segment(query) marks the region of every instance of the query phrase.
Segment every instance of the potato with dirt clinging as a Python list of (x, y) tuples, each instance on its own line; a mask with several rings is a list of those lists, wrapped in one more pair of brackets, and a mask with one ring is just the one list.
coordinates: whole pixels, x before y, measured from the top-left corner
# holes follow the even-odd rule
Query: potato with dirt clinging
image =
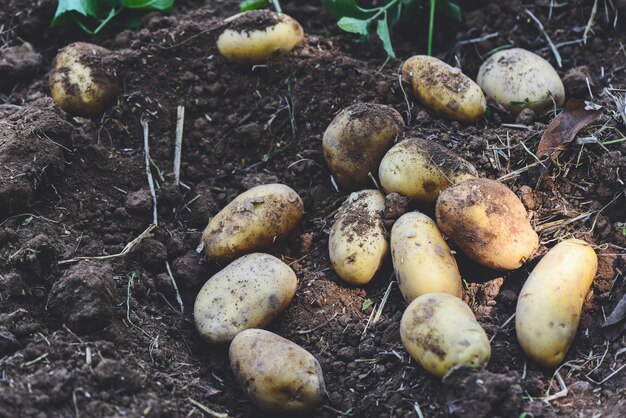
[(252, 253), (238, 258), (207, 281), (201, 289), (196, 298), (194, 308), (194, 318), (197, 329), (203, 339), (212, 344), (228, 343), (240, 332), (246, 329), (264, 327), (287, 308), (295, 294), (297, 286), (297, 277), (289, 266), (274, 256), (262, 253)]
[(329, 254), (332, 267), (340, 278), (349, 283), (357, 285), (367, 284), (374, 276), (381, 266), (388, 251), (388, 245), (385, 235), (382, 217), (385, 207), (385, 197), (377, 190), (365, 190), (352, 193), (340, 209), (337, 214), (329, 236)]
[(456, 121), (468, 123), (473, 123), (485, 113), (486, 107), (486, 101), (482, 91), (478, 85), (462, 72), (459, 68), (453, 67), (436, 58), (423, 55), (418, 55), (409, 58), (403, 64), (401, 70), (404, 77), (410, 82), (412, 93), (421, 104), (444, 117)]
[(434, 203), (442, 190), (467, 179), (477, 177), (477, 171), (472, 165), (453, 152), (435, 142), (418, 138), (411, 138), (400, 142), (391, 148), (385, 155), (380, 163), (379, 170), (380, 183), (387, 193), (396, 192), (416, 202), (425, 203)]
[(339, 112), (329, 125), (323, 135), (323, 147), (324, 157), (329, 168), (338, 184), (349, 191), (357, 190), (371, 184), (369, 173), (375, 175), (382, 158), (398, 136), (404, 129), (405, 125), (401, 115), (395, 109), (385, 105), (369, 103), (357, 103), (346, 108)]
[(118, 90), (114, 70), (103, 61), (111, 52), (105, 48), (84, 42), (77, 42), (68, 45), (59, 51), (53, 62), (53, 67), (48, 79), (51, 96), (58, 106), (71, 115), (89, 117), (98, 115), (115, 103)]
[(284, 239), (298, 224), (303, 217), (304, 209), (303, 203), (299, 195), (291, 188), (283, 184), (268, 184), (254, 187), (238, 196), (210, 220), (202, 236), (208, 258), (219, 260), (230, 260), (243, 254), (268, 248)]
[(564, 86), (558, 74), (548, 61), (529, 51), (519, 48), (513, 48), (497, 52), (490, 57), (481, 65), (477, 78), (478, 83), (486, 95), (492, 97), (496, 102), (517, 113), (526, 108), (541, 112), (551, 109), (555, 106), (559, 107), (563, 105), (565, 96)]
[(559, 243), (548, 252), (535, 267), (526, 281), (519, 295), (516, 311), (516, 331), (518, 340), (524, 351), (532, 360), (544, 366), (555, 367), (561, 363), (575, 337), (583, 304), (597, 271), (597, 257), (593, 249), (586, 242), (576, 239), (568, 239)]
[(485, 367), (489, 361), (491, 354), (490, 344), (484, 331), (476, 320), (472, 311), (461, 299), (446, 293), (428, 293), (417, 298), (408, 306), (402, 317), (400, 325), (400, 335), (403, 344), (412, 357), (428, 372), (438, 377), (442, 377), (453, 367), (457, 365), (465, 365), (476, 368)]
[(436, 220), (441, 231), (448, 237), (468, 256), (482, 265), (499, 270), (511, 270), (519, 268), (538, 248), (538, 237), (531, 225), (525, 207), (516, 195), (507, 186), (490, 179), (477, 178), (464, 181), (441, 192), (436, 204)]
[(315, 357), (303, 348), (292, 342), (271, 332), (259, 329), (251, 329), (238, 334), (232, 342), (229, 353), (231, 367), (237, 380), (249, 398), (257, 407), (268, 412), (279, 414), (287, 414), (295, 416), (308, 412), (319, 406), (326, 392), (322, 370), (319, 363)]
[(217, 40), (217, 47), (221, 55), (228, 61), (239, 64), (262, 64), (271, 59), (276, 58), (289, 52), (304, 39), (304, 32), (300, 24), (294, 19), (283, 13), (275, 13), (268, 10), (262, 9), (245, 12), (226, 19), (227, 27), (219, 36)]

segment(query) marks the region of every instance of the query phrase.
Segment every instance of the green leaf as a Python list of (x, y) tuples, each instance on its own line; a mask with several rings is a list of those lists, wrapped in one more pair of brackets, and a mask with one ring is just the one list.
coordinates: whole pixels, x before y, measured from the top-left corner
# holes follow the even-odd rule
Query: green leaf
[(130, 9), (156, 10), (163, 11), (167, 11), (171, 9), (174, 3), (174, 0), (122, 0), (122, 4), (126, 7)]
[(368, 35), (368, 27), (371, 21), (367, 20), (363, 20), (344, 16), (336, 24), (343, 30), (347, 32), (354, 33), (366, 36)]
[(239, 5), (240, 10), (241, 12), (263, 8), (269, 4), (269, 0), (243, 0)]
[(351, 17), (361, 19), (366, 19), (369, 15), (368, 11), (362, 8), (357, 5), (356, 0), (324, 0), (325, 5), (332, 15), (339, 18), (344, 17)]
[(374, 302), (372, 299), (367, 299), (363, 301), (362, 305), (361, 310), (365, 311), (366, 310), (375, 303)]
[(52, 28), (61, 22), (61, 21), (66, 19), (75, 12), (83, 16), (88, 17), (98, 18), (100, 1), (96, 0), (59, 0), (55, 14), (51, 23)]
[(376, 32), (380, 40), (382, 41), (383, 47), (387, 54), (391, 59), (396, 57), (391, 43), (388, 25), (387, 22), (386, 17), (382, 18), (382, 19), (378, 20), (377, 25)]

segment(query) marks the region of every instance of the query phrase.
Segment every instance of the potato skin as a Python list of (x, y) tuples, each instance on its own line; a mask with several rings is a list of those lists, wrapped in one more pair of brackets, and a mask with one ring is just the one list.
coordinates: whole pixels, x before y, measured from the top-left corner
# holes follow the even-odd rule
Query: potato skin
[(303, 348), (296, 344), (271, 332), (259, 329), (250, 329), (238, 334), (231, 344), (229, 354), (231, 367), (237, 380), (252, 402), (261, 409), (269, 412), (293, 414), (309, 412), (320, 404), (326, 391), (322, 370), (316, 358)]
[(206, 248), (206, 253), (209, 258), (222, 261), (227, 261), (249, 252), (261, 250), (271, 247), (274, 243), (282, 241), (298, 224), (303, 217), (304, 205), (299, 195), (291, 188), (283, 184), (267, 184), (254, 187), (238, 196), (210, 220), (202, 235)]
[(412, 357), (428, 372), (441, 378), (455, 365), (465, 365), (478, 368), (486, 366), (489, 361), (491, 353), (490, 344), (484, 331), (476, 320), (472, 311), (461, 299), (446, 293), (428, 293), (417, 298), (408, 306), (402, 317), (400, 325), (400, 335), (403, 344)]
[(561, 363), (575, 337), (584, 300), (597, 272), (597, 257), (594, 251), (586, 242), (576, 239), (569, 239), (561, 242), (555, 246), (544, 256), (531, 273), (520, 292), (516, 309), (516, 331), (518, 340), (524, 351), (532, 360), (546, 367), (555, 367)]
[(358, 190), (371, 184), (367, 173), (376, 174), (380, 161), (397, 137), (404, 129), (405, 125), (402, 116), (393, 108), (385, 105), (369, 103), (357, 103), (340, 111), (327, 128), (323, 136), (323, 147), (324, 157), (329, 168), (338, 184), (345, 189), (351, 191)]
[(212, 344), (221, 344), (230, 342), (240, 332), (246, 329), (265, 327), (276, 317), (286, 309), (295, 295), (297, 287), (297, 277), (289, 266), (277, 258), (268, 254), (252, 253), (238, 258), (207, 281), (197, 295), (194, 306), (194, 318), (197, 330), (205, 341)]
[(332, 267), (340, 278), (351, 284), (360, 285), (369, 283), (381, 266), (388, 251), (388, 247), (382, 217), (385, 207), (385, 199), (382, 193), (376, 190), (365, 190), (352, 193), (340, 209), (337, 214), (329, 236), (329, 254)]
[(436, 217), (439, 228), (447, 236), (468, 256), (482, 265), (499, 270), (511, 270), (519, 268), (538, 248), (538, 237), (531, 225), (524, 205), (508, 187), (490, 179), (477, 178), (467, 180), (445, 190), (440, 195), (436, 204)]
[(457, 68), (451, 66), (436, 58), (423, 55), (416, 55), (406, 60), (403, 64), (401, 70), (404, 77), (410, 82), (413, 95), (422, 104), (445, 118), (466, 123), (473, 123), (485, 113), (486, 107), (486, 101), (482, 91), (478, 85)]
[(380, 163), (379, 170), (380, 183), (387, 193), (396, 192), (416, 202), (425, 203), (434, 203), (442, 190), (467, 179), (477, 177), (477, 172), (474, 166), (446, 148), (434, 142), (418, 138), (411, 138), (400, 142), (392, 147), (385, 155)]

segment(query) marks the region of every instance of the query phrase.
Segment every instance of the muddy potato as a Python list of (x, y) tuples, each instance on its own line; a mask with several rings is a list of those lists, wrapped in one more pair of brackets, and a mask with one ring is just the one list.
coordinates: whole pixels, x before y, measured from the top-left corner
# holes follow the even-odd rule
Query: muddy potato
[(558, 74), (548, 61), (529, 51), (519, 48), (513, 48), (497, 52), (487, 59), (481, 66), (477, 78), (478, 83), (486, 95), (491, 97), (497, 102), (515, 112), (519, 112), (525, 108), (541, 111), (552, 109), (554, 105), (563, 106), (565, 95), (564, 86)]
[(579, 321), (583, 303), (597, 271), (597, 257), (594, 251), (586, 242), (575, 239), (567, 239), (556, 245), (539, 262), (526, 281), (519, 295), (516, 311), (516, 330), (518, 341), (527, 355), (536, 362), (546, 367), (555, 367), (561, 363), (575, 337)]
[(511, 270), (519, 268), (538, 248), (538, 237), (531, 225), (524, 205), (509, 188), (493, 180), (476, 178), (464, 181), (443, 191), (438, 198), (436, 205), (436, 217), (439, 228), (448, 237), (468, 256), (482, 265), (499, 270)]
[(456, 154), (444, 147), (434, 142), (418, 138), (411, 138), (398, 143), (387, 152), (380, 163), (379, 170), (380, 183), (387, 193), (396, 192), (416, 202), (425, 203), (434, 203), (442, 190), (467, 179), (477, 177), (476, 168)]
[(436, 58), (422, 55), (418, 55), (409, 58), (403, 64), (401, 70), (405, 78), (410, 82), (413, 95), (420, 103), (442, 116), (452, 120), (468, 123), (473, 123), (485, 113), (486, 107), (486, 101), (482, 91), (478, 85), (462, 72), (459, 68), (453, 67)]
[(275, 243), (282, 241), (299, 223), (304, 213), (303, 203), (299, 195), (291, 188), (283, 184), (267, 184), (254, 187), (238, 196), (210, 220), (202, 235), (205, 246), (207, 256), (212, 259), (221, 260), (229, 260), (250, 252), (269, 248)]
[(489, 341), (484, 331), (476, 320), (472, 311), (461, 299), (446, 293), (428, 293), (417, 298), (408, 306), (402, 317), (400, 325), (400, 335), (403, 344), (412, 357), (428, 372), (438, 377), (443, 377), (454, 365), (465, 365), (478, 368), (486, 366), (490, 359), (491, 351)]
[(368, 283), (374, 276), (379, 269), (388, 251), (388, 245), (385, 235), (382, 217), (385, 207), (385, 199), (382, 193), (376, 190), (365, 190), (352, 193), (340, 209), (337, 214), (329, 236), (329, 254), (332, 267), (340, 278), (349, 283), (359, 285)]
[(207, 281), (201, 289), (196, 298), (194, 308), (194, 318), (197, 329), (203, 339), (212, 344), (228, 343), (240, 332), (246, 329), (264, 327), (287, 308), (295, 294), (297, 286), (297, 277), (289, 266), (274, 256), (262, 253), (252, 253), (238, 258)]
[(323, 151), (325, 160), (337, 183), (347, 190), (357, 190), (371, 184), (368, 173), (375, 175), (382, 158), (405, 126), (402, 116), (394, 109), (386, 105), (367, 103), (358, 103), (342, 110), (329, 125), (323, 135)]
[(259, 408), (272, 413), (294, 415), (309, 412), (320, 404), (326, 391), (321, 367), (316, 358), (302, 347), (288, 340), (268, 331), (257, 329), (251, 329), (238, 334), (232, 342), (229, 353), (231, 367), (237, 380), (251, 401)]

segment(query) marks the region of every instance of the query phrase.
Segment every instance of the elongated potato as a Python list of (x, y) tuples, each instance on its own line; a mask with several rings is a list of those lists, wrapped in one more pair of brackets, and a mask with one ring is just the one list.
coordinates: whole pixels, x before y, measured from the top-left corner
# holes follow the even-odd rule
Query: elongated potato
[(410, 82), (413, 95), (422, 104), (445, 118), (466, 123), (473, 123), (485, 113), (486, 107), (486, 101), (482, 91), (478, 85), (462, 72), (459, 68), (453, 67), (436, 58), (423, 55), (417, 55), (406, 60), (401, 69), (402, 73)]
[(561, 363), (575, 337), (584, 300), (597, 271), (597, 257), (594, 251), (586, 242), (575, 239), (569, 239), (561, 242), (551, 249), (536, 266), (525, 283), (519, 295), (516, 311), (516, 331), (518, 340), (524, 351), (532, 360), (544, 366), (555, 367)]
[(400, 290), (405, 300), (409, 303), (418, 297), (427, 293), (441, 292), (460, 297), (462, 292), (461, 278), (457, 264), (435, 222), (427, 216), (418, 212), (411, 212), (403, 215), (394, 224), (391, 234), (391, 250), (394, 269)]
[(374, 276), (379, 269), (388, 251), (388, 245), (385, 235), (382, 217), (385, 207), (385, 199), (382, 193), (376, 190), (365, 190), (352, 193), (340, 209), (337, 214), (329, 236), (329, 254), (332, 267), (341, 279), (349, 283), (359, 285), (368, 283)]
[(464, 181), (441, 192), (436, 204), (436, 217), (439, 228), (447, 236), (468, 256), (482, 265), (499, 270), (511, 270), (519, 268), (538, 248), (538, 237), (531, 225), (523, 204), (508, 187), (490, 179), (477, 178)]
[(446, 293), (428, 293), (417, 298), (408, 306), (402, 317), (400, 325), (400, 332), (402, 343), (413, 358), (428, 372), (438, 377), (443, 377), (454, 365), (465, 365), (478, 368), (486, 366), (490, 359), (491, 351), (488, 339), (484, 331), (476, 320), (472, 311), (461, 299)]
[(217, 260), (229, 260), (249, 252), (261, 250), (271, 247), (274, 243), (282, 241), (298, 224), (303, 216), (304, 208), (301, 198), (294, 190), (283, 184), (268, 184), (254, 187), (238, 196), (210, 220), (202, 235), (208, 257)]
[(321, 367), (313, 355), (298, 345), (284, 338), (265, 330), (257, 329), (250, 329), (238, 334), (232, 342), (229, 352), (230, 363), (235, 376), (244, 391), (254, 404), (265, 411), (293, 416), (311, 411), (321, 403), (326, 391)]
[(287, 308), (296, 293), (297, 283), (296, 275), (288, 265), (272, 255), (260, 253), (252, 253), (238, 258), (207, 281), (201, 289), (196, 298), (194, 308), (194, 318), (197, 330), (204, 340), (212, 344), (221, 344), (230, 342), (238, 333), (246, 329), (264, 327)]
[(411, 138), (400, 142), (391, 148), (385, 155), (380, 163), (379, 170), (380, 183), (387, 193), (396, 192), (416, 202), (427, 203), (434, 203), (442, 190), (467, 179), (477, 177), (477, 171), (471, 164), (446, 148), (434, 142), (418, 138)]

